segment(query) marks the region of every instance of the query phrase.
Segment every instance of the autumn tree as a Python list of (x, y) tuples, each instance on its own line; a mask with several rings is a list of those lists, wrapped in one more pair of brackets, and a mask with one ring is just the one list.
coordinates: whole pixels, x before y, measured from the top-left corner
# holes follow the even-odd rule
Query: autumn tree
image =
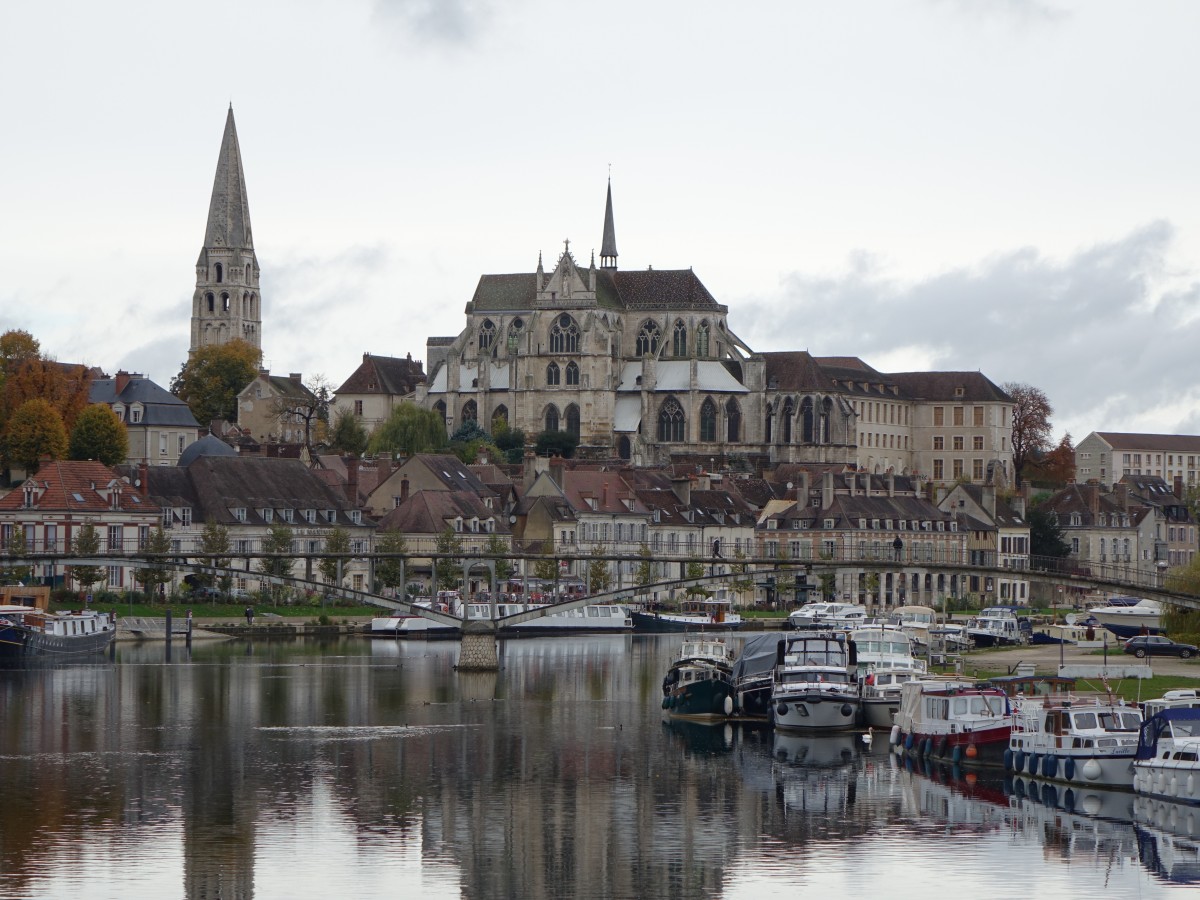
[(214, 520), (210, 519), (205, 525), (201, 533), (200, 550), (205, 558), (202, 564), (225, 570), (221, 575), (207, 574), (198, 576), (198, 580), (201, 584), (210, 586), (216, 583), (221, 592), (228, 593), (232, 586), (233, 576), (228, 570), (231, 561), (228, 555), (231, 548), (228, 528)]
[(403, 562), (408, 553), (407, 541), (399, 530), (391, 529), (380, 532), (375, 545), (375, 552), (377, 556), (374, 569), (375, 590), (378, 591), (382, 588), (402, 589), (405, 573)]
[[(70, 552), (76, 556), (94, 558), (99, 554), (101, 545), (100, 535), (92, 522), (86, 522), (76, 530), (75, 537), (70, 546)], [(97, 565), (79, 565), (69, 567), (69, 577), (77, 583), (82, 591), (89, 592), (92, 585), (102, 580), (103, 570)]]
[(413, 454), (440, 450), (446, 447), (448, 442), (445, 424), (440, 415), (431, 410), (426, 410), (408, 402), (402, 402), (395, 407), (388, 419), (379, 426), (371, 436), (368, 448), (371, 453), (387, 453), (409, 456)]
[(47, 456), (53, 459), (60, 459), (66, 456), (68, 445), (67, 433), (61, 415), (47, 400), (36, 398), (25, 401), (8, 420), (4, 438), (4, 456), (8, 465), (35, 471), (40, 459)]
[(366, 452), (369, 441), (369, 437), (360, 417), (356, 415), (348, 409), (342, 408), (335, 415), (328, 441), (330, 448), (340, 453), (362, 456)]
[[(142, 586), (147, 596), (152, 599), (157, 596), (159, 588), (170, 581), (172, 569), (165, 558), (149, 560), (143, 567), (134, 569), (134, 580)], [(142, 551), (156, 556), (168, 554), (171, 550), (171, 538), (160, 525), (152, 531)]]
[(79, 414), (88, 406), (91, 378), (89, 371), (84, 366), (70, 366), (40, 358), (22, 360), (6, 373), (0, 403), (0, 420), (6, 420), (31, 398), (44, 400), (57, 411), (68, 430), (72, 427)]
[(238, 393), (257, 376), (261, 360), (261, 352), (246, 341), (236, 339), (223, 344), (205, 346), (194, 352), (171, 383), (171, 392), (187, 403), (197, 421), (205, 425), (216, 419), (236, 421)]
[(1050, 420), (1053, 410), (1047, 397), (1042, 390), (1027, 384), (1011, 382), (1004, 384), (1003, 388), (1013, 400), (1013, 408), (1011, 424), (1011, 442), (1015, 482), (1019, 485), (1024, 476), (1025, 468), (1032, 458), (1049, 450), (1051, 430)]
[(1075, 450), (1072, 443), (1071, 435), (1067, 432), (1054, 449), (1029, 462), (1030, 479), (1045, 487), (1064, 487), (1075, 481)]
[(128, 451), (128, 439), (126, 426), (108, 404), (93, 404), (81, 412), (70, 432), (68, 457), (73, 460), (98, 460), (109, 466), (119, 465), (125, 461)]
[(339, 572), (344, 579), (344, 570), (345, 564), (348, 560), (351, 547), (351, 541), (349, 532), (340, 526), (335, 526), (326, 537), (324, 550), (325, 554), (340, 554), (341, 558), (329, 556), (324, 557), (319, 561), (318, 568), (328, 584), (338, 587), (342, 586)]
[(510, 559), (506, 558), (509, 548), (501, 535), (492, 532), (482, 549), (482, 553), (489, 556), (496, 557), (495, 562), (496, 581), (498, 585), (502, 586), (507, 582), (514, 572), (514, 567)]
[(40, 343), (29, 332), (19, 329), (12, 329), (0, 335), (0, 371), (7, 374), (14, 370), (16, 366), (25, 361), (31, 359), (40, 358)]
[(595, 545), (591, 552), (593, 559), (589, 561), (587, 568), (587, 581), (589, 594), (596, 594), (605, 591), (611, 586), (612, 578), (609, 561), (603, 557), (608, 553), (604, 545)]

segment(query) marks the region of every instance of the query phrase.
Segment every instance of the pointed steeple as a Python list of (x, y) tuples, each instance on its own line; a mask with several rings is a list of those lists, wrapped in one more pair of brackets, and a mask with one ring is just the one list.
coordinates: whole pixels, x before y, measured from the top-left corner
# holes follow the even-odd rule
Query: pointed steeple
[(234, 339), (241, 339), (261, 349), (261, 310), (259, 288), (259, 269), (254, 251), (245, 180), (233, 113), (231, 105), (227, 115), (212, 191), (203, 245), (196, 264), (196, 286), (191, 323), (191, 352), (211, 344), (223, 344)]
[(616, 246), (614, 220), (612, 202), (611, 181), (610, 177), (608, 185), (602, 241), (600, 255), (602, 268), (611, 269), (616, 269), (618, 252)]

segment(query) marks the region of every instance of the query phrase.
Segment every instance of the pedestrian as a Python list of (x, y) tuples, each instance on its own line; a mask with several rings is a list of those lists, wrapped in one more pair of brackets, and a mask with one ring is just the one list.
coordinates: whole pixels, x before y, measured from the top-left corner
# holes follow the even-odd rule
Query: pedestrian
[(251, 606), (247, 606), (245, 610), (245, 614), (246, 620), (248, 626), (252, 626), (254, 617), (254, 611)]

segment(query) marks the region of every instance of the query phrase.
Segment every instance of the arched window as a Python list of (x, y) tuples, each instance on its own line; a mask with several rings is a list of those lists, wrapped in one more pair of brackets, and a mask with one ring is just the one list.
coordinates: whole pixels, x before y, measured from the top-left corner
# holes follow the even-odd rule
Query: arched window
[(819, 443), (826, 444), (831, 443), (831, 436), (830, 427), (832, 411), (832, 400), (827, 397), (822, 401), (819, 428), (819, 434), (818, 439)]
[(580, 378), (579, 367), (575, 362), (571, 361), (566, 365), (566, 375), (565, 382), (568, 386), (573, 385), (578, 386), (580, 382)]
[(704, 400), (700, 410), (700, 440), (704, 442), (715, 442), (717, 438), (717, 406), (710, 396)]
[(221, 293), (221, 301), (222, 311), (226, 313), (230, 312), (230, 297), (228, 293)]
[(215, 279), (216, 283), (223, 283), (223, 267), (221, 263), (215, 263)]
[(740, 433), (741, 413), (739, 405), (736, 398), (730, 398), (726, 405), (727, 437), (727, 441), (731, 443), (735, 443), (740, 441)]
[(549, 432), (557, 432), (559, 429), (559, 412), (555, 406), (551, 405), (547, 407), (545, 414), (545, 430)]
[(489, 319), (485, 319), (479, 328), (478, 342), (479, 352), (485, 352), (491, 349), (495, 340), (496, 329), (494, 323)]
[(659, 416), (659, 440), (665, 442), (681, 442), (685, 440), (685, 418), (683, 409), (675, 398), (669, 397), (661, 406)]
[(447, 418), (447, 411), (446, 402), (439, 400), (434, 405), (434, 411), (438, 413), (444, 424)]
[(814, 414), (813, 403), (811, 398), (806, 397), (802, 402), (800, 407), (801, 425), (801, 441), (806, 444), (810, 444), (814, 443)]
[(245, 266), (245, 283), (250, 285), (252, 278), (252, 267), (248, 262)]
[(617, 442), (617, 448), (619, 457), (623, 460), (629, 460), (631, 457), (631, 444), (628, 436), (622, 435)]
[(792, 442), (792, 431), (794, 410), (792, 398), (788, 398), (785, 402), (781, 415), (782, 417), (781, 425), (782, 431), (782, 443), (787, 444)]
[(768, 405), (765, 422), (765, 441), (768, 443), (772, 442), (773, 430), (774, 410)]
[(696, 337), (696, 355), (699, 357), (707, 357), (709, 354), (709, 323), (704, 319), (697, 328)]
[(519, 348), (520, 339), (523, 333), (524, 323), (522, 319), (518, 317), (511, 322), (508, 329), (507, 344), (508, 353), (514, 355), (518, 352)]
[(546, 381), (547, 385), (555, 386), (560, 384), (561, 374), (559, 366), (556, 362), (552, 362), (547, 366), (546, 375)]
[(555, 321), (550, 330), (550, 352), (555, 353), (576, 353), (579, 349), (579, 330), (578, 326), (570, 315), (563, 313)]
[(572, 404), (565, 409), (565, 421), (566, 425), (565, 430), (577, 438), (580, 436), (580, 411), (578, 405)]
[(647, 320), (640, 328), (637, 340), (636, 349), (637, 356), (656, 355), (659, 347), (661, 336), (658, 324), (651, 320)]
[(207, 306), (207, 311), (211, 313), (215, 312), (215, 296), (211, 291), (205, 294)]
[(464, 422), (468, 420), (477, 421), (478, 417), (478, 408), (475, 400), (469, 400), (463, 405), (461, 415), (461, 421)]
[(242, 301), (242, 314), (243, 318), (249, 317), (249, 294), (244, 291)]
[(674, 357), (684, 357), (687, 353), (687, 331), (685, 323), (681, 320), (677, 320), (674, 326), (673, 335), (673, 348), (672, 352)]
[(508, 419), (508, 411), (506, 405), (500, 404), (494, 411), (492, 417), (492, 429), (494, 433), (497, 429), (497, 424), (502, 423), (507, 427)]

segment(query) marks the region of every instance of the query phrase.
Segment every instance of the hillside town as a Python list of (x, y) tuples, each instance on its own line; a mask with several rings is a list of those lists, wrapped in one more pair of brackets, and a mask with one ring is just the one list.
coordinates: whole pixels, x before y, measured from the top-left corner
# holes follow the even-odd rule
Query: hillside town
[[(1092, 432), (1076, 445), (1050, 442), (1050, 400), (1033, 385), (998, 385), (981, 372), (882, 372), (856, 356), (820, 357), (805, 351), (757, 352), (733, 332), (736, 311), (717, 301), (693, 269), (620, 269), (612, 184), (605, 196), (599, 258), (577, 258), (568, 240), (555, 259), (514, 260), (515, 273), (478, 275), (459, 334), (432, 337), (402, 358), (357, 352), (335, 382), (262, 368), (263, 332), (270, 324), (250, 222), (245, 176), (232, 109), (228, 112), (195, 276), (188, 359), (169, 386), (138, 373), (62, 363), (33, 335), (17, 329), (0, 336), (0, 418), (4, 471), (0, 511), (0, 552), (10, 559), (84, 551), (114, 558), (85, 585), (61, 560), (5, 566), (0, 576), (58, 587), (172, 593), (194, 587), (181, 572), (153, 573), (120, 555), (138, 551), (185, 557), (282, 553), (285, 570), (239, 560), (227, 592), (266, 591), (270, 573), (323, 578), (333, 591), (430, 593), (453, 581), (428, 554), (542, 554), (559, 561), (552, 578), (592, 592), (688, 575), (694, 568), (737, 577), (747, 560), (875, 559), (895, 562), (883, 575), (847, 565), (819, 586), (823, 594), (879, 609), (955, 598), (1026, 605), (1036, 600), (1027, 576), (1031, 557), (1046, 556), (1160, 577), (1195, 560), (1198, 436)], [(738, 602), (748, 605), (800, 599), (794, 587), (743, 577)], [(1010, 574), (1000, 577), (935, 575), (928, 565), (987, 557)], [(408, 556), (402, 583), (364, 558), (378, 551)], [(519, 559), (504, 574), (519, 581), (536, 573)], [(330, 567), (322, 554), (345, 557)]]

